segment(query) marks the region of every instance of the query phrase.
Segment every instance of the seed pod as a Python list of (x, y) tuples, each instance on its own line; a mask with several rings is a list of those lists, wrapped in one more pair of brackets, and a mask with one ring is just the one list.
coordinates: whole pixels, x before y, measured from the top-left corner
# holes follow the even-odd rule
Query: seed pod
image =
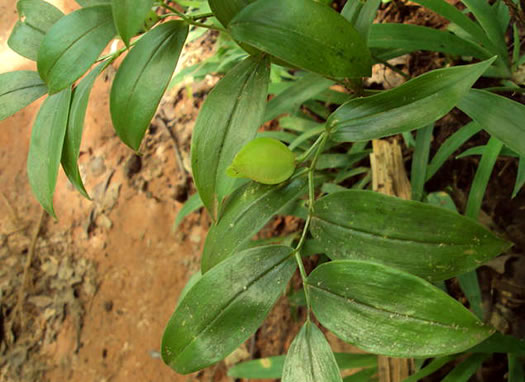
[(278, 184), (288, 179), (293, 173), (295, 169), (295, 158), (293, 153), (281, 142), (272, 138), (258, 138), (251, 141), (247, 144), (238, 152), (233, 161), (226, 171), (227, 175), (234, 177), (248, 178), (260, 183), (267, 184)]

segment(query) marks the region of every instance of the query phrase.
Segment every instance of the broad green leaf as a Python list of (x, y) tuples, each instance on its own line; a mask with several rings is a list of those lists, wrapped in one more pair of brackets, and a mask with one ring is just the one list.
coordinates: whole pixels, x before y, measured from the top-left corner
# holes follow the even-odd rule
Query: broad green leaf
[(206, 238), (201, 261), (201, 269), (203, 274), (219, 263), (233, 254), (244, 245), (275, 215), (280, 213), (292, 202), (307, 192), (307, 181), (304, 176), (275, 186), (264, 185), (253, 182), (248, 183), (237, 190), (231, 195), (218, 222), (211, 227)]
[(390, 23), (384, 24), (374, 24), (370, 26), (369, 41), (369, 48), (397, 49), (401, 52), (408, 53), (421, 50), (441, 52), (461, 56), (471, 56), (484, 59), (489, 58), (492, 54), (478, 45), (470, 41), (461, 38), (450, 32), (417, 25)]
[(89, 196), (85, 188), (79, 172), (78, 161), (85, 117), (91, 90), (97, 77), (106, 67), (106, 63), (101, 63), (84, 78), (74, 90), (71, 103), (68, 122), (64, 142), (61, 160), (62, 166), (67, 176), (70, 181), (82, 195), (89, 199)]
[(29, 71), (17, 71), (0, 74), (0, 120), (7, 118), (33, 102), (47, 93), (47, 88), (45, 84), (41, 79), (37, 72)]
[(226, 172), (228, 176), (239, 178), (248, 178), (259, 183), (266, 184), (278, 184), (288, 180), (295, 170), (295, 156), (289, 148), (280, 141), (274, 138), (260, 137), (249, 142), (236, 154), (231, 165), (227, 168)]
[(253, 46), (280, 59), (293, 65), (332, 78), (343, 78), (369, 76), (371, 72), (371, 57), (365, 42), (350, 23), (330, 7), (311, 0), (259, 0), (247, 6), (232, 19), (228, 26), (234, 38), (239, 41)]
[(485, 354), (473, 354), (454, 368), (441, 382), (465, 382), (469, 381), (476, 371), (480, 368), (483, 361), (489, 357)]
[(465, 215), (477, 220), (480, 214), (483, 197), (495, 164), (503, 145), (504, 144), (495, 137), (491, 137), (482, 156), (473, 181), (472, 182), (467, 202)]
[(12, 50), (29, 59), (36, 61), (40, 45), (45, 35), (52, 25), (58, 21), (64, 15), (61, 11), (46, 1), (40, 0), (19, 0), (17, 3), (17, 10), (19, 18), (12, 31), (8, 40), (8, 45)]
[(412, 200), (421, 201), (423, 197), (425, 180), (426, 180), (426, 173), (431, 142), (433, 135), (433, 124), (426, 127), (421, 129), (417, 132), (416, 145), (412, 161), (410, 182), (412, 187), (412, 194), (411, 196)]
[(223, 26), (227, 26), (232, 19), (237, 14), (245, 7), (250, 4), (256, 0), (209, 0), (208, 2), (210, 7), (214, 14)]
[(63, 17), (53, 25), (45, 36), (40, 46), (37, 64), (40, 75), (47, 84), (51, 95), (70, 86), (84, 74), (92, 65), (115, 34), (111, 9), (108, 4), (79, 9)]
[(153, 5), (154, 1), (152, 0), (142, 0), (138, 1), (126, 0), (112, 0), (112, 8), (114, 21), (116, 29), (126, 46), (129, 46), (130, 39), (136, 35), (144, 25), (144, 22)]
[(284, 91), (269, 101), (266, 110), (264, 117), (265, 122), (272, 120), (282, 114), (295, 112), (304, 102), (330, 87), (334, 82), (312, 73), (308, 73), (294, 83)]
[(189, 197), (189, 198), (178, 212), (176, 218), (172, 227), (172, 232), (175, 232), (180, 224), (184, 219), (187, 216), (191, 213), (196, 211), (202, 207), (203, 207), (203, 204), (198, 193), (196, 193)]
[(506, 145), (520, 155), (525, 157), (525, 126), (523, 122), (525, 119), (525, 106), (510, 99), (488, 92), (480, 90), (472, 89), (459, 101), (457, 107), (468, 115), (490, 134), (500, 140)]
[(418, 382), (423, 378), (433, 373), (438, 370), (446, 364), (452, 361), (456, 358), (456, 354), (451, 356), (448, 356), (436, 358), (433, 360), (426, 366), (415, 373), (411, 375), (407, 378), (402, 381), (404, 382)]
[(343, 382), (333, 353), (329, 344), (323, 334), (314, 323), (307, 321), (303, 326), (289, 348), (284, 364), (282, 382), (316, 382), (320, 381), (327, 382)]
[(113, 83), (110, 96), (110, 107), (113, 124), (118, 135), (124, 143), (136, 151), (139, 151), (140, 144), (174, 72), (180, 54), (188, 32), (188, 26), (180, 21), (171, 21), (162, 24), (145, 34), (125, 58), (118, 70)]
[(369, 30), (371, 27), (378, 8), (381, 2), (380, 0), (368, 0), (364, 2), (357, 0), (348, 0), (342, 10), (341, 15), (347, 19), (355, 28), (360, 34), (364, 40), (369, 42)]
[(525, 183), (525, 156), (521, 156), (519, 159), (518, 169), (515, 184), (512, 195), (512, 198), (516, 197), (518, 193), (521, 189)]
[(462, 127), (448, 138), (439, 148), (438, 152), (435, 154), (427, 168), (426, 177), (427, 182), (431, 178), (432, 178), (450, 156), (470, 138), (481, 130), (481, 126), (474, 122), (472, 122)]
[(256, 57), (250, 57), (240, 63), (229, 72), (215, 87), (207, 97), (199, 113), (193, 132), (191, 149), (192, 167), (194, 182), (203, 202), (213, 219), (217, 219), (218, 212), (223, 199), (231, 190), (234, 180), (226, 176), (226, 170), (241, 147), (254, 138), (261, 123), (266, 104), (267, 88), (269, 80), (270, 67), (268, 57), (260, 55)]
[(525, 341), (509, 335), (504, 335), (498, 332), (496, 332), (491, 336), (484, 341), (480, 343), (467, 351), (477, 353), (511, 353), (519, 355), (525, 355)]
[(373, 353), (396, 357), (427, 357), (451, 354), (463, 351), (482, 341), (494, 332), (458, 302), (441, 290), (430, 283), (414, 275), (379, 264), (353, 260), (338, 260), (323, 264), (315, 269), (308, 277), (308, 284), (314, 313), (321, 324), (343, 340)]
[(162, 341), (162, 357), (164, 362), (181, 374), (188, 374), (213, 364), (225, 357), (251, 336), (254, 331), (259, 327), (277, 299), (283, 292), (296, 267), (291, 248), (282, 246), (267, 246), (241, 251), (202, 276), (188, 292), (180, 303), (167, 324)]
[(483, 73), (494, 59), (481, 62), (482, 63), (435, 70), (413, 79), (398, 87), (373, 96), (354, 99), (339, 107), (330, 117), (327, 122), (329, 128), (334, 130), (330, 137), (337, 142), (349, 142), (375, 139), (407, 131), (418, 129), (430, 124), (448, 113), (467, 92), (474, 83)]
[(27, 169), (30, 186), (36, 198), (42, 206), (51, 216), (56, 217), (53, 206), (53, 196), (55, 189), (58, 172), (66, 130), (71, 97), (71, 89), (66, 89), (61, 92), (47, 98), (42, 105), (38, 113), (35, 121), (33, 125), (27, 163)]
[[(285, 355), (280, 355), (252, 360), (243, 362), (231, 367), (228, 371), (228, 376), (235, 378), (260, 379), (264, 379), (281, 378), (285, 359)], [(370, 354), (335, 353), (334, 353), (337, 364), (340, 370), (356, 368), (373, 368), (377, 366), (377, 356)]]
[(500, 239), (475, 221), (448, 210), (423, 203), (405, 200), (368, 191), (349, 190), (332, 194), (318, 200), (314, 206), (314, 214), (311, 225), (311, 232), (324, 248), (327, 255), (333, 259), (365, 259), (395, 267), (433, 281), (443, 280), (476, 268), (485, 261), (497, 255), (509, 247), (509, 243)]

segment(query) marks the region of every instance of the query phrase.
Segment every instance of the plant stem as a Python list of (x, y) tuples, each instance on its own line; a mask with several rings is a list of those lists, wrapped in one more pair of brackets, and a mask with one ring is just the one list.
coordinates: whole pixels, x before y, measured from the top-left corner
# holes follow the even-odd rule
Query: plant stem
[[(175, 8), (168, 5), (169, 4), (162, 3), (161, 6), (167, 9), (172, 12), (161, 16), (164, 18), (171, 16), (178, 16), (185, 22), (191, 25), (219, 31), (226, 33), (228, 32), (223, 28), (203, 23), (194, 20), (198, 17), (193, 18), (188, 16), (182, 12), (179, 11)], [(199, 18), (207, 17), (209, 16), (205, 16), (199, 15)]]
[(322, 152), (328, 138), (328, 133), (324, 131), (318, 139), (307, 152), (304, 160), (310, 155), (309, 152), (313, 151), (313, 147), (317, 146), (314, 156), (308, 168), (308, 194), (309, 198), (308, 207), (308, 213), (299, 242), (293, 252), (298, 265), (304, 289), (307, 308), (307, 321), (310, 321), (311, 303), (309, 289), (307, 283), (307, 276), (301, 256), (300, 252), (306, 240), (306, 238), (313, 215), (313, 207), (315, 199), (315, 190), (314, 177), (315, 169), (319, 156)]

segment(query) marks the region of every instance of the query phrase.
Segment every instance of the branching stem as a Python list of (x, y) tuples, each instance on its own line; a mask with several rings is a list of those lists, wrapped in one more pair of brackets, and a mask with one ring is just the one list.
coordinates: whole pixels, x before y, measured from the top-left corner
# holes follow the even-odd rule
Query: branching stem
[(302, 233), (299, 241), (293, 252), (299, 269), (304, 289), (307, 308), (307, 321), (310, 321), (311, 303), (310, 294), (307, 283), (307, 276), (301, 256), (301, 251), (306, 239), (313, 214), (313, 207), (315, 200), (315, 188), (314, 175), (317, 162), (320, 155), (323, 150), (328, 138), (328, 132), (324, 132), (306, 153), (305, 153), (303, 161), (307, 159), (316, 146), (316, 151), (308, 169), (308, 213)]

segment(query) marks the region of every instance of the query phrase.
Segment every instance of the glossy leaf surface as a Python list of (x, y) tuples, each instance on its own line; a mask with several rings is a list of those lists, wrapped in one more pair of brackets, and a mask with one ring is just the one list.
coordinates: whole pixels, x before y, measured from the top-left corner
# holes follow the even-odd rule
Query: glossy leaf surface
[(485, 91), (472, 89), (461, 100), (458, 104), (457, 107), (468, 115), (490, 134), (502, 141), (506, 145), (520, 155), (525, 157), (525, 123), (525, 106), (508, 98), (504, 97)]
[(0, 120), (7, 118), (30, 104), (47, 93), (47, 88), (45, 84), (41, 79), (37, 72), (29, 71), (17, 71), (0, 74)]
[(64, 14), (54, 6), (47, 2), (42, 0), (19, 0), (17, 3), (17, 10), (20, 20), (15, 24), (7, 43), (10, 48), (19, 54), (36, 62), (40, 45), (45, 35), (54, 23), (56, 23)]
[(78, 160), (85, 118), (90, 94), (95, 81), (97, 77), (105, 67), (105, 63), (101, 63), (84, 78), (74, 90), (72, 98), (67, 127), (61, 159), (62, 166), (69, 180), (82, 195), (89, 199), (89, 195), (85, 189), (83, 182), (81, 178), (78, 166)]
[(327, 382), (343, 382), (333, 353), (329, 344), (321, 331), (313, 324), (308, 320), (303, 326), (289, 348), (287, 356), (284, 364), (282, 382), (316, 382), (320, 381)]
[(200, 111), (194, 128), (191, 147), (192, 169), (195, 184), (204, 204), (213, 218), (217, 219), (218, 212), (222, 199), (230, 192), (235, 180), (226, 176), (226, 170), (239, 150), (248, 142), (254, 138), (261, 123), (266, 105), (267, 89), (269, 79), (270, 67), (269, 58), (262, 56), (248, 58), (232, 69), (215, 87), (208, 95)]
[(125, 144), (137, 151), (153, 116), (175, 70), (179, 56), (188, 33), (188, 26), (180, 21), (171, 21), (162, 24), (150, 31), (140, 39), (124, 60), (118, 70), (113, 83), (110, 96), (110, 107), (113, 124), (118, 135)]
[(443, 280), (476, 268), (485, 261), (497, 255), (509, 247), (508, 243), (500, 239), (475, 221), (448, 210), (423, 203), (405, 200), (369, 191), (350, 190), (331, 194), (315, 202), (311, 230), (312, 234), (324, 248), (326, 254), (333, 259), (366, 259), (398, 268), (433, 281)]
[(295, 156), (288, 147), (278, 140), (271, 138), (256, 138), (244, 146), (236, 155), (232, 163), (227, 169), (227, 174), (232, 177), (243, 177), (251, 179), (259, 183), (266, 184), (278, 184), (288, 179), (295, 172)]
[(67, 89), (57, 94), (49, 97), (45, 100), (40, 109), (33, 125), (27, 163), (27, 169), (29, 181), (33, 193), (41, 205), (51, 216), (56, 217), (53, 206), (53, 199), (66, 129), (71, 98), (71, 89)]
[(348, 260), (340, 260), (326, 263), (316, 268), (307, 279), (311, 295), (313, 311), (321, 324), (345, 341), (373, 353), (396, 357), (426, 357), (457, 353), (463, 351), (487, 338), (493, 331), (459, 303), (440, 289), (420, 278), (402, 271), (379, 264), (362, 261)]
[(79, 9), (61, 18), (58, 22), (54, 24), (44, 38), (39, 49), (37, 65), (41, 77), (47, 84), (51, 95), (71, 85), (85, 73), (95, 61), (106, 46), (116, 33), (113, 22), (111, 8), (108, 4)]
[(208, 233), (203, 250), (201, 269), (204, 273), (234, 253), (251, 239), (272, 217), (285, 209), (287, 205), (306, 193), (307, 187), (306, 177), (301, 177), (288, 182), (273, 186), (259, 184), (251, 182), (235, 191), (230, 197), (218, 222), (212, 226)]
[(178, 372), (184, 374), (190, 373), (210, 365), (222, 359), (234, 350), (251, 335), (261, 324), (275, 302), (284, 290), (296, 267), (295, 259), (291, 256), (292, 249), (284, 246), (266, 246), (243, 251), (230, 258), (202, 276), (188, 292), (175, 311), (167, 325), (162, 342), (162, 359)]
[(112, 0), (112, 6), (114, 22), (118, 33), (126, 45), (129, 46), (130, 39), (135, 36), (144, 25), (144, 22), (153, 5), (153, 0), (142, 0), (138, 1), (128, 0)]
[(373, 96), (354, 99), (339, 107), (328, 119), (327, 124), (333, 131), (331, 138), (338, 142), (345, 142), (362, 141), (379, 138), (407, 131), (415, 130), (430, 124), (450, 111), (488, 67), (494, 59), (475, 64), (435, 70), (413, 79), (398, 87)]
[(280, 59), (293, 65), (332, 78), (342, 78), (368, 76), (371, 74), (371, 59), (370, 54), (363, 39), (350, 23), (330, 7), (311, 0), (296, 0), (292, 1), (274, 0), (260, 0), (247, 6), (231, 20), (229, 27), (233, 37), (239, 41), (253, 46)]

